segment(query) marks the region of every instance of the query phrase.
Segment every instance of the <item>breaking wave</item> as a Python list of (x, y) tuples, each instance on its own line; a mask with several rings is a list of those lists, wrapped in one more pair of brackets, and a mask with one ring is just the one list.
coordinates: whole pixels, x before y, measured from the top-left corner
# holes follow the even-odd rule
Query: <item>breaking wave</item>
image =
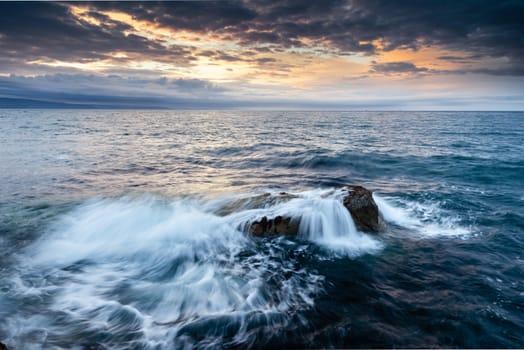
[[(335, 190), (313, 190), (282, 197), (261, 195), (235, 196), (211, 200), (183, 199), (171, 200), (150, 196), (135, 198), (95, 199), (80, 205), (54, 223), (47, 233), (20, 255), (19, 270), (7, 284), (8, 298), (27, 300), (26, 307), (1, 322), (9, 332), (8, 341), (20, 348), (39, 348), (42, 343), (53, 349), (98, 344), (123, 349), (205, 348), (262, 345), (261, 338), (268, 342), (282, 329), (291, 324), (307, 325), (309, 321), (300, 314), (315, 305), (315, 299), (325, 291), (325, 278), (302, 264), (303, 255), (316, 255), (330, 259), (340, 257), (351, 258), (380, 252), (384, 244), (379, 238), (358, 231), (342, 202), (343, 191)], [(300, 219), (299, 237), (255, 237), (245, 234), (246, 226), (261, 216), (289, 215)], [(431, 211), (403, 204), (396, 206), (392, 199), (374, 196), (386, 221), (398, 225), (428, 231), (427, 217), (416, 216)], [(435, 224), (441, 232), (446, 229), (446, 220)], [(41, 308), (36, 312), (29, 305), (36, 304)]]
[(374, 199), (384, 219), (388, 223), (410, 229), (419, 237), (460, 236), (466, 236), (472, 233), (471, 227), (464, 227), (461, 223), (461, 217), (442, 208), (440, 202), (422, 202), (410, 201), (393, 197), (383, 197), (379, 195), (373, 194)]

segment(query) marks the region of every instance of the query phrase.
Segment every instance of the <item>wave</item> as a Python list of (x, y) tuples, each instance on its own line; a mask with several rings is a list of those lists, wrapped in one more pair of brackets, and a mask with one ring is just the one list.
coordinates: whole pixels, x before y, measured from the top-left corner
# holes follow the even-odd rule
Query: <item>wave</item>
[[(55, 222), (49, 231), (20, 257), (20, 277), (10, 280), (10, 291), (21, 298), (29, 293), (33, 299), (46, 300), (37, 316), (23, 308), (3, 321), (2, 328), (13, 330), (9, 341), (21, 348), (31, 348), (43, 342), (53, 347), (66, 348), (72, 344), (62, 345), (61, 334), (75, 334), (80, 339), (93, 339), (93, 334), (107, 334), (106, 342), (116, 348), (142, 347), (146, 348), (209, 347), (253, 344), (262, 328), (266, 339), (272, 328), (276, 330), (286, 326), (301, 311), (313, 307), (315, 297), (323, 291), (323, 277), (302, 267), (289, 251), (301, 252), (310, 241), (333, 246), (337, 243), (344, 247), (337, 250), (355, 256), (367, 252), (366, 244), (375, 249), (373, 240), (356, 231), (350, 217), (335, 202), (335, 198), (321, 198), (320, 193), (311, 192), (295, 200), (265, 208), (240, 210), (225, 216), (216, 215), (211, 209), (213, 202), (201, 203), (187, 199), (171, 201), (154, 197), (89, 200)], [(300, 210), (305, 224), (298, 240), (275, 239), (271, 240), (254, 239), (241, 232), (239, 223), (272, 212), (296, 213)], [(333, 230), (332, 224), (348, 232)], [(351, 238), (361, 239), (350, 243)], [(35, 342), (35, 332), (40, 335)]]
[(461, 217), (442, 208), (440, 202), (423, 202), (409, 201), (404, 199), (392, 197), (383, 197), (374, 193), (373, 197), (384, 219), (388, 223), (409, 229), (419, 237), (426, 238), (445, 236), (450, 237), (459, 236), (464, 237), (472, 233), (472, 227), (464, 227), (461, 223)]
[[(358, 231), (342, 203), (343, 191), (330, 189), (319, 189), (284, 195), (269, 189), (270, 194), (230, 196), (212, 200), (194, 199), (168, 199), (151, 196), (90, 200), (58, 219), (43, 236), (20, 256), (19, 271), (8, 282), (12, 299), (24, 301), (18, 310), (0, 322), (1, 328), (9, 330), (8, 342), (20, 348), (32, 348), (44, 343), (53, 348), (67, 348), (102, 343), (116, 349), (135, 347), (147, 349), (184, 348), (246, 347), (278, 336), (278, 330), (297, 322), (305, 324), (309, 322), (301, 316), (304, 311), (314, 307), (315, 299), (325, 291), (324, 277), (303, 266), (301, 257), (314, 255), (319, 259), (356, 258), (364, 254), (376, 254), (383, 249), (384, 243), (376, 237)], [(426, 217), (416, 215), (432, 212), (414, 204), (374, 195), (386, 222), (429, 233), (432, 227)], [(298, 238), (278, 237), (255, 238), (244, 233), (248, 224), (264, 216), (273, 217), (277, 215), (292, 216), (300, 221)], [(443, 218), (436, 224), (439, 232), (448, 232)], [(35, 302), (39, 311), (35, 313)]]

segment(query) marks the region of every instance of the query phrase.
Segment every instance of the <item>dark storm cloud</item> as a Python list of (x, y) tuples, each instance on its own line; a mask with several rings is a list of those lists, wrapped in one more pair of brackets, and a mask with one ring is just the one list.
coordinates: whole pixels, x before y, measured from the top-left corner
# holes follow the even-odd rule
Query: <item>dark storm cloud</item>
[(429, 69), (424, 67), (418, 67), (410, 62), (390, 62), (382, 64), (373, 63), (371, 71), (372, 72), (387, 74), (398, 73), (418, 73), (429, 72)]
[[(358, 53), (366, 55), (401, 48), (417, 49), (430, 45), (439, 45), (447, 49), (464, 52), (474, 61), (490, 58), (505, 58), (508, 67), (501, 70), (501, 75), (511, 71), (520, 74), (524, 65), (524, 0), (492, 1), (468, 0), (419, 1), (413, 0), (335, 0), (313, 1), (291, 0), (247, 0), (241, 1), (126, 2), (102, 2), (80, 3), (90, 7), (89, 15), (103, 23), (99, 26), (77, 19), (67, 7), (76, 3), (20, 2), (0, 2), (0, 49), (5, 57), (20, 58), (27, 60), (43, 57), (65, 60), (87, 61), (107, 58), (110, 52), (117, 50), (151, 57), (162, 57), (176, 63), (191, 62), (191, 48), (167, 47), (160, 42), (124, 32), (131, 29), (128, 24), (112, 20), (100, 12), (104, 10), (118, 10), (129, 14), (138, 20), (143, 20), (160, 26), (212, 34), (255, 48), (261, 46), (258, 50), (275, 50), (308, 46), (323, 46), (335, 53)], [(240, 58), (222, 56), (223, 60), (234, 61)], [(497, 74), (494, 67), (491, 73)]]
[[(196, 54), (194, 55), (212, 58), (213, 60), (229, 62), (242, 62), (253, 63), (261, 65), (278, 62), (277, 58), (269, 57), (253, 57), (258, 55), (259, 52), (248, 50), (230, 53), (220, 50), (205, 50), (194, 53)], [(285, 68), (285, 65), (280, 65), (279, 68)]]
[(91, 16), (101, 21), (101, 25), (96, 25), (79, 19), (74, 16), (66, 4), (43, 2), (0, 2), (0, 49), (4, 58), (31, 60), (43, 58), (80, 62), (87, 62), (112, 57), (108, 54), (116, 50), (159, 58), (170, 56), (171, 61), (181, 60), (186, 61), (190, 53), (187, 49), (175, 46), (167, 48), (157, 41), (148, 39), (134, 34), (126, 34), (125, 31), (133, 28), (124, 23), (112, 20), (108, 17), (95, 11), (90, 12)]
[(465, 74), (481, 74), (501, 76), (524, 76), (524, 64), (519, 65), (513, 65), (508, 67), (500, 68), (480, 68), (466, 69), (462, 69), (451, 71), (443, 71), (443, 73), (451, 73), (458, 74), (456, 73)]
[(480, 55), (474, 55), (462, 56), (448, 55), (444, 55), (442, 56), (438, 56), (437, 59), (456, 63), (469, 63), (476, 62), (474, 61), (482, 58), (482, 56)]
[[(370, 44), (358, 44), (364, 41), (380, 40), (386, 51), (401, 48), (410, 48), (417, 49), (429, 45), (441, 45), (448, 49), (463, 51), (485, 57), (507, 57), (515, 64), (519, 64), (524, 53), (524, 1), (480, 1), (476, 0), (456, 1), (445, 0), (441, 1), (398, 1), (356, 0), (348, 3), (348, 7), (342, 8), (339, 2), (333, 3), (330, 9), (316, 10), (323, 15), (308, 23), (294, 17), (294, 23), (304, 23), (287, 36), (305, 34), (312, 38), (325, 37), (341, 50), (369, 53), (378, 49)], [(322, 26), (315, 26), (318, 30), (304, 28), (307, 23), (314, 25), (315, 21), (322, 21)], [(282, 23), (279, 27), (285, 30), (293, 27), (282, 25), (288, 21), (276, 19), (275, 22)], [(284, 18), (277, 10), (267, 16), (275, 18)]]
[[(206, 1), (145, 3), (93, 3), (94, 7), (102, 9), (117, 9), (131, 14), (136, 18), (169, 27), (223, 35), (244, 45), (270, 44), (277, 47), (299, 47), (307, 45), (300, 39), (307, 38), (312, 44), (329, 45), (340, 53), (374, 54), (381, 49), (388, 51), (400, 48), (418, 49), (430, 45), (439, 45), (451, 50), (462, 51), (477, 59), (506, 57), (510, 65), (521, 66), (524, 55), (524, 2), (520, 0), (492, 1), (466, 0), (421, 1), (409, 0), (392, 1), (386, 0), (334, 0), (318, 1), (284, 0), (279, 1), (251, 0), (247, 1), (228, 1), (210, 2)], [(381, 43), (380, 48), (372, 44), (375, 40)]]
[(360, 8), (360, 13), (366, 13), (365, 17), (372, 19), (374, 30), (372, 31), (378, 39), (383, 39), (386, 45), (386, 50), (404, 47), (418, 48), (422, 45), (431, 45), (438, 44), (456, 50), (463, 50), (485, 55), (503, 56), (520, 51), (524, 25), (524, 3), (520, 1), (480, 1), (476, 0), (456, 1), (355, 1), (356, 8)]
[(151, 1), (147, 2), (94, 2), (90, 4), (95, 8), (101, 10), (119, 10), (133, 15), (136, 20), (144, 20), (172, 28), (203, 32), (215, 32), (226, 31), (230, 28), (241, 28), (243, 24), (248, 30), (248, 23), (255, 18), (257, 14), (254, 9), (249, 8), (239, 1)]
[(263, 57), (255, 60), (258, 63), (262, 65), (262, 64), (271, 63), (277, 62), (278, 61), (274, 58), (268, 57)]

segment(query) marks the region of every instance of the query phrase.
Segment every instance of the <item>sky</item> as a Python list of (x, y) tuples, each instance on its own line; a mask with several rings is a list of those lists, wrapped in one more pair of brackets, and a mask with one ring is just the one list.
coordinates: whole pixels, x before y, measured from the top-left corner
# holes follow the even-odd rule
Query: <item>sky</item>
[(227, 109), (471, 110), (524, 110), (524, 0), (497, 1), (467, 0), (456, 1), (384, 0), (240, 0), (224, 1), (45, 2), (0, 2), (0, 107)]

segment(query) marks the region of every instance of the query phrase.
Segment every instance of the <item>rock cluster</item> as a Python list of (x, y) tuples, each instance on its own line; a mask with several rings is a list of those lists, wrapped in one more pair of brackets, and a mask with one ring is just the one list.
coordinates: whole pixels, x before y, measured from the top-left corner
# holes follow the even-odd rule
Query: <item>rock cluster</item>
[(265, 216), (258, 221), (253, 222), (250, 227), (250, 233), (255, 236), (261, 236), (265, 234), (276, 235), (298, 235), (298, 221), (294, 220), (290, 217), (277, 216), (273, 219), (269, 219)]
[[(362, 231), (371, 232), (376, 232), (380, 231), (381, 225), (380, 214), (377, 206), (372, 196), (372, 192), (361, 186), (347, 186), (343, 189), (347, 191), (347, 195), (343, 199), (343, 203), (345, 207), (350, 213), (357, 228)], [(252, 222), (249, 227), (249, 233), (255, 236), (261, 236), (266, 234), (273, 235), (298, 235), (300, 221), (296, 218), (278, 216), (268, 219), (265, 215), (259, 220)], [(287, 200), (294, 198), (296, 197), (282, 192), (279, 196), (283, 196)], [(269, 197), (269, 194), (263, 194), (266, 201)]]

